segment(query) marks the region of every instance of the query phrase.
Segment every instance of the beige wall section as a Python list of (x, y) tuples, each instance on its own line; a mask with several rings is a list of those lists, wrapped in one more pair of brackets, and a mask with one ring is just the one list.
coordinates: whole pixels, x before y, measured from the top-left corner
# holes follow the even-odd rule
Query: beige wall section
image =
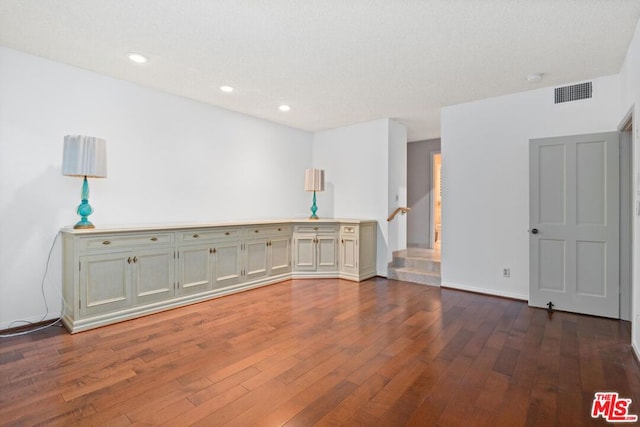
[(439, 152), (441, 148), (441, 140), (438, 138), (429, 140), (413, 142), (408, 144), (407, 153), (407, 201), (411, 211), (407, 216), (407, 246), (412, 247), (428, 247), (431, 239), (430, 222), (431, 209), (430, 200), (430, 194), (432, 185), (431, 156), (431, 152)]

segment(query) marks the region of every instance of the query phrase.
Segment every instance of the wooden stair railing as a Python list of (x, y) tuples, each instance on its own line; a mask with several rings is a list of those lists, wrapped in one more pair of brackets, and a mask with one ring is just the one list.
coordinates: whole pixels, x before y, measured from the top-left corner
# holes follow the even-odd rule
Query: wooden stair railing
[(399, 213), (401, 213), (403, 215), (410, 211), (411, 209), (412, 208), (404, 207), (399, 207), (394, 210), (394, 211), (387, 219), (388, 222), (392, 221), (397, 215)]

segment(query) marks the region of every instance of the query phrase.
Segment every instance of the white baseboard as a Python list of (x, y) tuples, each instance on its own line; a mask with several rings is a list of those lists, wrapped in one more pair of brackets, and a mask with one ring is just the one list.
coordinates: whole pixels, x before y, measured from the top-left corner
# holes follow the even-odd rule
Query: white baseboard
[(503, 297), (514, 299), (521, 300), (528, 302), (528, 295), (510, 292), (497, 291), (493, 289), (482, 288), (473, 286), (468, 286), (457, 284), (450, 283), (446, 282), (442, 282), (440, 287), (466, 291), (488, 295)]

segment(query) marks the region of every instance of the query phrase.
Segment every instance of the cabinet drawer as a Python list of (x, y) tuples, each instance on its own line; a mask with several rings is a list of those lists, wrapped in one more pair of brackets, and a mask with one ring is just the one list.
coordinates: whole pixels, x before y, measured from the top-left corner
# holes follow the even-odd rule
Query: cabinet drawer
[(247, 238), (258, 238), (266, 236), (270, 237), (275, 236), (280, 236), (289, 235), (291, 232), (291, 227), (287, 225), (275, 225), (273, 226), (260, 226), (250, 227), (245, 229), (245, 234)]
[(358, 228), (357, 226), (349, 225), (342, 225), (341, 228), (341, 234), (346, 234), (357, 235), (358, 233)]
[(295, 232), (308, 233), (334, 233), (338, 231), (337, 225), (325, 224), (320, 224), (316, 225), (295, 225)]
[(123, 235), (109, 235), (93, 237), (81, 238), (79, 242), (80, 250), (91, 250), (117, 248), (135, 247), (144, 246), (150, 246), (172, 244), (174, 240), (174, 233), (147, 233), (149, 234)]
[(240, 238), (240, 229), (235, 228), (231, 229), (227, 228), (215, 228), (217, 229), (199, 230), (193, 230), (186, 232), (178, 232), (178, 241), (183, 242), (196, 243), (201, 241), (222, 240), (236, 240)]

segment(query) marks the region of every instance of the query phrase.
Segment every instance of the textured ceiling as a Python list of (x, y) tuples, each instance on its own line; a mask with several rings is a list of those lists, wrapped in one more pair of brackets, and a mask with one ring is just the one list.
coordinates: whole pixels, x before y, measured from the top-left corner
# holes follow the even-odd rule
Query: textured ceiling
[[(408, 127), (410, 141), (440, 136), (440, 109), (444, 106), (542, 87), (583, 80), (619, 72), (640, 14), (640, 0), (246, 0), (0, 0), (0, 44), (5, 46), (308, 131), (317, 131), (390, 116)], [(125, 55), (133, 50), (151, 58), (147, 64), (135, 65)], [(527, 83), (527, 74), (545, 73), (541, 83)], [(236, 88), (232, 94), (222, 93), (218, 87), (226, 84)], [(283, 113), (276, 108), (283, 103), (291, 105), (291, 111)]]

